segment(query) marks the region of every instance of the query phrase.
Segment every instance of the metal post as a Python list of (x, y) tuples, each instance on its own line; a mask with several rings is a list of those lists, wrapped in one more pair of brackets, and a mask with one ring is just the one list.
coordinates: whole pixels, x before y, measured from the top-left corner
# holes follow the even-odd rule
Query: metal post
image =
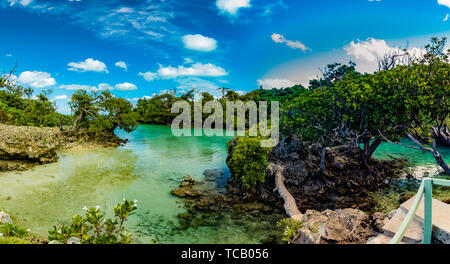
[(431, 178), (427, 178), (423, 180), (424, 182), (424, 231), (423, 244), (431, 244), (432, 228), (432, 180)]

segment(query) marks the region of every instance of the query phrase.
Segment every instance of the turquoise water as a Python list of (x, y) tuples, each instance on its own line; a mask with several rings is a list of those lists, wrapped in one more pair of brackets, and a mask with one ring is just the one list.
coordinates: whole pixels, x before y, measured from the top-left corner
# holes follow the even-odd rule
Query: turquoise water
[[(205, 215), (206, 222), (184, 228), (180, 226), (177, 215), (185, 212), (184, 200), (170, 195), (170, 191), (179, 185), (187, 173), (199, 181), (204, 180), (203, 172), (207, 169), (221, 169), (225, 175), (230, 175), (225, 160), (227, 155), (226, 146), (229, 137), (173, 137), (169, 127), (148, 125), (143, 125), (130, 134), (119, 132), (120, 137), (129, 139), (128, 145), (115, 149), (75, 149), (59, 152), (59, 162), (37, 167), (29, 171), (0, 173), (0, 209), (4, 209), (12, 214), (16, 223), (26, 228), (30, 228), (31, 232), (45, 237), (53, 225), (60, 223), (68, 223), (75, 212), (81, 214), (84, 206), (93, 207), (97, 205), (109, 212), (112, 211), (113, 205), (125, 198), (138, 200), (138, 210), (136, 215), (131, 216), (127, 228), (134, 233), (134, 243), (259, 243), (277, 230), (275, 224), (281, 215), (268, 215), (266, 220), (256, 219), (251, 216), (237, 216), (226, 212), (212, 215)], [(394, 156), (411, 160), (412, 171), (418, 174), (429, 173), (435, 174), (438, 169), (431, 154), (387, 144), (383, 144), (375, 154), (376, 158), (389, 158), (383, 153), (388, 153)], [(441, 149), (443, 156), (449, 161), (450, 149)], [(213, 182), (207, 183), (206, 188), (221, 191)], [(390, 198), (385, 201), (392, 206), (394, 198)], [(382, 193), (381, 197), (391, 197)]]
[[(437, 165), (433, 155), (428, 152), (423, 152), (419, 150), (412, 149), (397, 145), (387, 143), (383, 143), (379, 147), (374, 154), (374, 158), (381, 159), (392, 159), (386, 155), (386, 153), (396, 158), (408, 159), (411, 169), (411, 173), (417, 177), (430, 176), (434, 176), (441, 171), (440, 167)], [(446, 147), (439, 147), (438, 150), (448, 165), (450, 162), (450, 148)], [(401, 143), (412, 146), (415, 144), (410, 140), (406, 139), (401, 141)]]
[[(385, 143), (380, 146), (374, 154), (374, 158), (391, 160), (385, 153), (397, 158), (407, 159), (409, 162), (409, 166), (405, 172), (412, 175), (415, 179), (407, 180), (403, 178), (397, 179), (392, 179), (389, 186), (370, 194), (378, 202), (373, 210), (387, 213), (399, 207), (402, 196), (407, 195), (410, 197), (416, 193), (420, 184), (420, 179), (423, 177), (438, 177), (446, 179), (450, 179), (448, 176), (440, 175), (441, 169), (437, 164), (432, 154), (428, 152), (423, 152), (419, 150), (412, 149), (396, 145)], [(442, 200), (450, 198), (450, 187), (435, 186), (433, 188), (433, 198)], [(450, 148), (446, 147), (439, 147), (438, 150), (448, 165), (450, 162)], [(406, 139), (401, 142), (408, 145), (414, 146), (412, 140)]]
[[(253, 222), (243, 223), (244, 219), (225, 213), (215, 217), (208, 225), (199, 225), (186, 228), (180, 228), (177, 215), (186, 211), (183, 199), (172, 196), (169, 192), (179, 185), (187, 174), (199, 181), (204, 180), (203, 172), (208, 169), (220, 169), (229, 177), (229, 171), (225, 162), (227, 154), (226, 144), (230, 137), (173, 137), (169, 127), (148, 125), (143, 125), (130, 134), (119, 132), (120, 137), (129, 139), (128, 144), (117, 149), (92, 149), (70, 150), (59, 153), (59, 162), (37, 167), (32, 170), (24, 172), (10, 172), (0, 174), (0, 207), (11, 213), (19, 225), (31, 229), (33, 233), (45, 236), (52, 226), (58, 223), (67, 223), (75, 213), (81, 214), (84, 206), (93, 207), (98, 205), (108, 211), (112, 211), (113, 205), (125, 198), (138, 200), (138, 213), (132, 216), (128, 224), (128, 230), (134, 233), (134, 243), (151, 243), (155, 241), (159, 243), (259, 243), (269, 229), (274, 229), (274, 223), (259, 223)], [(217, 189), (214, 183), (207, 183), (206, 188)]]

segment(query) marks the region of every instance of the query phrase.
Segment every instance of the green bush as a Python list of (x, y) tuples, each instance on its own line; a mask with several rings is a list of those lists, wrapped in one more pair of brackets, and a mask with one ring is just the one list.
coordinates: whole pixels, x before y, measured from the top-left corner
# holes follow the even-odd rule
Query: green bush
[[(265, 183), (266, 169), (268, 165), (268, 155), (270, 148), (261, 147), (261, 137), (254, 137), (246, 136), (237, 138), (237, 144), (234, 149), (232, 156), (227, 162), (233, 173), (235, 175), (240, 178), (247, 187), (251, 187), (256, 185), (259, 183)], [(232, 147), (229, 144), (228, 148)]]
[(277, 224), (277, 226), (283, 230), (282, 237), (282, 241), (289, 243), (297, 235), (301, 227), (302, 223), (301, 221), (296, 220), (292, 218), (287, 218), (280, 220)]
[(137, 208), (137, 201), (132, 202), (124, 199), (122, 203), (115, 206), (114, 211), (115, 217), (107, 220), (99, 207), (88, 209), (85, 206), (85, 217), (78, 215), (73, 216), (71, 226), (55, 226), (49, 232), (48, 240), (52, 241), (56, 240), (65, 244), (69, 238), (74, 237), (78, 238), (82, 244), (127, 244), (131, 243), (131, 233), (125, 231), (124, 226), (123, 226), (129, 216), (133, 214)]
[(12, 237), (21, 238), (25, 237), (28, 233), (28, 230), (26, 230), (22, 228), (20, 228), (12, 224), (6, 223), (0, 225), (0, 237)]

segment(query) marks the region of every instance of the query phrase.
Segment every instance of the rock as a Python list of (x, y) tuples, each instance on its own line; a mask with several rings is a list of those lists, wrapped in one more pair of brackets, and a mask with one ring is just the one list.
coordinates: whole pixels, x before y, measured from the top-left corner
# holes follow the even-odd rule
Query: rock
[(58, 138), (59, 128), (45, 128), (21, 126), (16, 126), (0, 125), (0, 160), (17, 160), (32, 161), (40, 163), (47, 163), (57, 161), (56, 149), (58, 142)]
[(209, 170), (205, 170), (203, 174), (205, 177), (205, 179), (206, 181), (215, 183), (216, 187), (219, 188), (224, 188), (227, 184), (227, 177), (222, 169), (209, 169)]
[(405, 202), (412, 198), (415, 195), (410, 193), (404, 193), (406, 194), (402, 194), (399, 199), (400, 204), (401, 204)]
[(215, 200), (208, 197), (204, 197), (195, 202), (195, 207), (199, 210), (208, 210), (212, 209), (211, 207), (215, 204)]
[(361, 243), (365, 243), (365, 242), (369, 236), (373, 235), (369, 228), (369, 225), (367, 217), (365, 213), (357, 209), (348, 208), (350, 209), (327, 210), (320, 212), (313, 210), (309, 210), (303, 215), (302, 222), (302, 226), (296, 239), (292, 242), (296, 244), (310, 244)]
[(200, 196), (200, 193), (197, 191), (193, 190), (191, 186), (185, 186), (177, 188), (173, 190), (172, 190), (171, 194), (172, 194), (179, 197), (183, 198), (184, 197), (191, 197), (191, 198)]
[(388, 217), (385, 213), (379, 212), (375, 212), (371, 217), (372, 225), (375, 227), (376, 231), (381, 232), (383, 227), (389, 218)]
[(189, 175), (186, 175), (185, 179), (184, 177), (184, 182), (194, 183), (195, 182), (194, 178)]
[(8, 214), (5, 212), (4, 211), (0, 211), (0, 224), (4, 224), (6, 223), (11, 224), (13, 223), (11, 218), (10, 218), (9, 214)]
[(447, 203), (445, 204), (450, 204), (450, 198), (444, 198), (443, 200), (442, 198), (442, 202)]
[(49, 241), (48, 244), (65, 244), (60, 241), (56, 240), (55, 240), (51, 240), (53, 241)]
[(79, 238), (75, 237), (70, 237), (66, 242), (66, 244), (81, 244), (81, 240)]
[(391, 219), (397, 212), (397, 210), (393, 210), (388, 214), (388, 218)]

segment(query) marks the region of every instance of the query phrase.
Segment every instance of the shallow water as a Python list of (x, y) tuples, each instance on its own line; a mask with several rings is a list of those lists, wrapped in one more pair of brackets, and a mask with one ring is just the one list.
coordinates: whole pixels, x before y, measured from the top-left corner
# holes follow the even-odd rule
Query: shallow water
[[(369, 194), (377, 200), (377, 204), (373, 210), (388, 213), (393, 210), (398, 208), (400, 204), (399, 200), (402, 195), (415, 195), (421, 182), (421, 177), (438, 177), (446, 179), (450, 179), (449, 177), (440, 175), (442, 169), (437, 165), (433, 155), (430, 153), (404, 147), (387, 143), (380, 146), (374, 154), (374, 158), (381, 159), (392, 159), (386, 155), (386, 153), (396, 158), (408, 159), (409, 163), (409, 168), (407, 168), (407, 173), (411, 174), (416, 179), (406, 179), (402, 178), (398, 179), (392, 179), (390, 185), (387, 187)], [(433, 185), (433, 198), (439, 199), (450, 198), (450, 187), (444, 187)], [(446, 162), (450, 164), (450, 148), (446, 147), (439, 147), (438, 150)], [(401, 142), (408, 145), (414, 146), (412, 140), (406, 139)]]
[[(184, 200), (171, 196), (170, 191), (179, 185), (187, 173), (199, 181), (204, 180), (203, 172), (207, 169), (221, 169), (228, 178), (230, 174), (225, 162), (227, 154), (226, 143), (230, 137), (173, 137), (169, 127), (148, 125), (143, 125), (130, 134), (119, 132), (120, 137), (129, 139), (128, 144), (117, 149), (71, 150), (59, 153), (59, 162), (37, 167), (30, 171), (4, 173), (0, 174), (0, 208), (10, 212), (16, 217), (15, 221), (22, 226), (31, 229), (33, 233), (45, 236), (52, 226), (58, 223), (67, 223), (75, 213), (81, 214), (84, 206), (93, 207), (97, 205), (111, 212), (113, 205), (125, 198), (139, 200), (137, 214), (132, 216), (128, 224), (128, 229), (134, 233), (135, 242), (142, 243), (158, 242), (163, 243), (259, 243), (265, 232), (274, 228), (273, 224), (242, 223), (243, 219), (238, 219), (226, 213), (217, 217), (208, 225), (194, 226), (180, 230), (177, 215), (186, 211), (184, 207)], [(220, 190), (214, 183), (209, 183), (210, 188)]]
[[(131, 216), (127, 228), (134, 233), (134, 243), (258, 243), (277, 232), (275, 223), (282, 215), (268, 215), (266, 220), (257, 219), (250, 216), (238, 216), (225, 212), (214, 215), (206, 215), (207, 222), (181, 229), (176, 215), (185, 212), (184, 200), (170, 195), (170, 191), (179, 185), (187, 173), (199, 181), (204, 180), (203, 172), (207, 169), (221, 169), (228, 178), (229, 171), (225, 163), (227, 154), (226, 144), (230, 137), (173, 137), (169, 127), (148, 125), (141, 125), (138, 129), (130, 134), (119, 132), (120, 137), (129, 139), (128, 145), (115, 149), (68, 150), (58, 153), (60, 158), (58, 162), (37, 167), (30, 171), (0, 173), (0, 208), (12, 213), (16, 223), (23, 227), (31, 229), (33, 233), (46, 237), (48, 232), (54, 224), (68, 223), (75, 212), (81, 214), (84, 206), (93, 207), (98, 205), (108, 212), (112, 211), (113, 205), (125, 198), (138, 200), (138, 210), (136, 215)], [(420, 177), (424, 172), (435, 174), (438, 168), (430, 154), (384, 143), (375, 154), (376, 158), (388, 158), (384, 152), (396, 157), (409, 159), (414, 172)], [(397, 206), (399, 193), (409, 190), (414, 191), (415, 185), (410, 183), (406, 189), (399, 186), (406, 185), (402, 181), (399, 185), (374, 193), (379, 201), (380, 210), (388, 211), (392, 207)], [(450, 149), (440, 149), (443, 155), (448, 161), (450, 157)], [(215, 183), (209, 183), (207, 187), (219, 191), (223, 190)]]

